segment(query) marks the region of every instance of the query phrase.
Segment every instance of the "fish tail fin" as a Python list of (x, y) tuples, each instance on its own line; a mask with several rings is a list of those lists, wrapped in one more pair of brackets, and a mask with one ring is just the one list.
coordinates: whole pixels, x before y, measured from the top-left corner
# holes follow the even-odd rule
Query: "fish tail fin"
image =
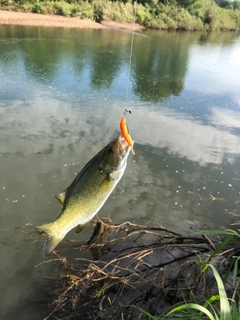
[(50, 254), (63, 239), (65, 235), (57, 234), (54, 231), (53, 224), (51, 223), (35, 227), (38, 232), (43, 232), (47, 234), (47, 237), (44, 244), (43, 252), (43, 256), (46, 257)]

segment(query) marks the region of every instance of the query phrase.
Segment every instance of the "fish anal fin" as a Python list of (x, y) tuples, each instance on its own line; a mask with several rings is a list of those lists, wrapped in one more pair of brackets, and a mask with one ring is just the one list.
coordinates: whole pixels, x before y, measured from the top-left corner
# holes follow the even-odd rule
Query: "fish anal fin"
[(66, 189), (60, 193), (56, 195), (55, 196), (55, 197), (60, 203), (62, 207), (63, 205), (65, 200), (67, 189)]

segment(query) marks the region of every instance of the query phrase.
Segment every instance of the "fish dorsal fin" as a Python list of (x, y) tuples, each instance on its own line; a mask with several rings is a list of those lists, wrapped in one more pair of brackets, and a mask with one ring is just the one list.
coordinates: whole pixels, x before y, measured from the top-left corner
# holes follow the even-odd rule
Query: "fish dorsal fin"
[(86, 227), (88, 223), (88, 222), (84, 224), (81, 224), (77, 225), (74, 231), (75, 234), (78, 234), (83, 231)]
[(55, 196), (55, 197), (60, 203), (62, 207), (63, 205), (65, 200), (67, 189), (66, 189), (60, 193), (56, 195)]

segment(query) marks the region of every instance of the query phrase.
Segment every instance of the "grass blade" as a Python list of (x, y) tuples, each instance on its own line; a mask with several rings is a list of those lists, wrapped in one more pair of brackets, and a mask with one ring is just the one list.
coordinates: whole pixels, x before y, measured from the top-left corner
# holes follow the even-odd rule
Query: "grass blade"
[(238, 267), (238, 262), (240, 259), (240, 257), (238, 257), (235, 262), (234, 265), (233, 280), (233, 286), (235, 287), (236, 284), (237, 274), (239, 270)]
[(239, 313), (236, 301), (232, 301), (232, 319), (235, 320), (239, 320), (240, 318), (240, 313)]
[(179, 311), (185, 309), (194, 309), (200, 311), (202, 313), (206, 314), (209, 318), (211, 320), (215, 320), (214, 316), (210, 313), (211, 312), (202, 306), (198, 304), (192, 303), (186, 303), (188, 304), (181, 305), (175, 308), (168, 313), (167, 316), (177, 311)]
[(190, 234), (199, 235), (209, 235), (218, 236), (227, 235), (231, 236), (236, 235), (236, 232), (230, 230), (226, 231), (218, 230), (202, 230), (195, 232), (194, 232)]
[(209, 260), (215, 256), (217, 254), (230, 242), (233, 237), (233, 235), (228, 235), (222, 242), (213, 252), (210, 257)]
[(159, 319), (155, 317), (149, 313), (139, 307), (132, 305), (130, 306), (136, 308), (148, 317), (148, 319), (154, 320), (158, 320)]
[(204, 269), (204, 271), (209, 267), (211, 268), (217, 283), (220, 300), (220, 308), (221, 320), (230, 320), (230, 312), (231, 312), (229, 303), (225, 288), (222, 280), (217, 270), (213, 265), (209, 264), (207, 264)]

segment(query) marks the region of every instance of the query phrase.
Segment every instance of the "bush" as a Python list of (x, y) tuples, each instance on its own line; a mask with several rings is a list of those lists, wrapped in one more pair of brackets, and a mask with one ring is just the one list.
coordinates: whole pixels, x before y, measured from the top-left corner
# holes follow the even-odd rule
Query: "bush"
[(163, 25), (163, 29), (170, 29), (174, 30), (177, 29), (177, 22), (175, 21), (170, 17), (166, 14), (165, 13), (161, 13), (158, 18), (161, 22)]
[(192, 3), (192, 4), (188, 6), (187, 10), (191, 15), (196, 17), (202, 20), (203, 21), (205, 20), (206, 12), (208, 9), (210, 4), (208, 2), (200, 1), (202, 0), (198, 0)]
[(39, 4), (37, 3), (33, 5), (31, 9), (31, 12), (34, 13), (42, 13), (42, 6)]
[(124, 4), (124, 3), (117, 1), (115, 2), (106, 2), (108, 3), (104, 6), (103, 7), (103, 19), (107, 20), (122, 21), (129, 22), (133, 22), (134, 18), (134, 12), (133, 5), (129, 3)]
[(60, 2), (55, 2), (53, 5), (54, 10), (54, 14), (59, 15), (65, 16), (69, 16), (71, 15), (70, 4), (66, 3), (62, 1)]
[(41, 12), (39, 13), (43, 14), (52, 15), (54, 14), (54, 10), (52, 6), (53, 5), (51, 5), (47, 3), (45, 5), (41, 7)]
[(137, 22), (143, 25), (148, 26), (152, 18), (152, 17), (149, 11), (144, 6), (140, 4), (140, 5), (137, 6), (136, 15), (136, 22)]

